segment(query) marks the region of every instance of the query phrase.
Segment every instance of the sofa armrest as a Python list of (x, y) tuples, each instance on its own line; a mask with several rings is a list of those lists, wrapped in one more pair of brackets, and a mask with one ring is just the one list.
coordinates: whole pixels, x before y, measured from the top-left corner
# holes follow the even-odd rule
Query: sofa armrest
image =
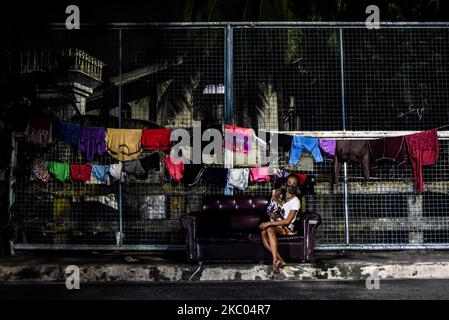
[(187, 257), (189, 261), (196, 261), (198, 256), (197, 253), (198, 226), (198, 216), (201, 212), (193, 212), (186, 214), (181, 217), (181, 221), (182, 225), (186, 231), (186, 239), (187, 253)]
[(314, 245), (314, 233), (317, 228), (321, 225), (321, 217), (318, 213), (312, 212), (305, 212), (301, 218), (300, 222), (303, 229), (304, 243), (304, 258), (305, 262), (310, 261), (313, 253)]

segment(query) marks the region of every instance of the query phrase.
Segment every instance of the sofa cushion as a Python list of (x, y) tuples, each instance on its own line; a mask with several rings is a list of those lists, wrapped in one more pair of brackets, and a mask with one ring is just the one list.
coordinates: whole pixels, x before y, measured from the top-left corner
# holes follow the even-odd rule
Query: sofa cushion
[[(202, 236), (198, 238), (198, 242), (208, 242), (206, 243), (219, 242), (250, 242), (261, 243), (261, 238), (259, 234), (243, 233), (227, 233), (229, 234), (218, 235)], [(278, 236), (277, 238), (279, 243), (286, 243), (290, 242), (299, 243), (303, 243), (303, 236), (297, 235), (290, 236)]]

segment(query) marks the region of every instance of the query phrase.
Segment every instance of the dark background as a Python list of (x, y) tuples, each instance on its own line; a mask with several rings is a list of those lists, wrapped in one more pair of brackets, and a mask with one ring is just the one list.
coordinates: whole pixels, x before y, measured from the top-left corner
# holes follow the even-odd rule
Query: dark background
[(13, 1), (6, 4), (2, 2), (1, 23), (7, 26), (42, 25), (52, 22), (64, 22), (66, 18), (65, 9), (67, 5), (74, 4), (79, 6), (81, 15), (81, 23), (136, 22), (200, 21), (365, 21), (367, 15), (364, 9), (369, 5), (374, 4), (380, 7), (381, 21), (447, 21), (449, 16), (447, 1), (437, 0), (410, 0), (406, 1), (394, 0), (387, 1), (345, 0), (336, 1), (320, 0), (200, 0), (128, 1), (105, 1), (66, 0), (62, 1)]

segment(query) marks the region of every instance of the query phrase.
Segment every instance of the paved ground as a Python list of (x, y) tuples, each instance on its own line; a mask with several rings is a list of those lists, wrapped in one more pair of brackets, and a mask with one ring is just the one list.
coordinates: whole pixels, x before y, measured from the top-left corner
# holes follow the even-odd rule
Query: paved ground
[(293, 262), (281, 270), (280, 275), (274, 275), (271, 270), (270, 264), (260, 262), (244, 263), (205, 263), (200, 266), (194, 263), (187, 263), (182, 252), (157, 253), (109, 252), (94, 253), (88, 252), (30, 252), (11, 257), (0, 259), (0, 282), (14, 281), (59, 282), (64, 282), (67, 276), (67, 266), (74, 265), (79, 267), (80, 278), (83, 283), (112, 282), (136, 283), (141, 282), (172, 282), (197, 281), (203, 282), (218, 281), (271, 281), (287, 280), (291, 281), (318, 280), (363, 280), (372, 275), (376, 274), (382, 279), (449, 279), (449, 253), (444, 251), (401, 251), (379, 252), (317, 252), (314, 260), (310, 263), (303, 263)]
[(164, 283), (131, 284), (127, 283), (81, 284), (79, 290), (67, 290), (64, 283), (26, 284), (0, 284), (0, 300), (100, 300), (120, 300), (124, 299), (137, 300), (264, 300), (316, 300), (341, 299), (408, 300), (449, 299), (449, 280), (380, 280), (379, 289), (367, 289), (364, 281), (333, 281), (319, 280), (317, 281), (285, 281), (263, 282), (248, 282)]

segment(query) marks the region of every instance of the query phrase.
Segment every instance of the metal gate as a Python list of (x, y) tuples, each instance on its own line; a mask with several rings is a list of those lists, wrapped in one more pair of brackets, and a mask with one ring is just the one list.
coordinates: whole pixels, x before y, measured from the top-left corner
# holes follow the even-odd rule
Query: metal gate
[[(89, 26), (75, 31), (56, 25), (47, 30), (20, 34), (11, 48), (18, 60), (17, 71), (30, 82), (39, 81), (32, 104), (23, 106), (28, 111), (36, 103), (40, 109), (62, 121), (96, 126), (126, 128), (192, 128), (194, 121), (199, 121), (204, 129), (229, 124), (274, 132), (340, 139), (367, 139), (402, 135), (439, 127), (440, 157), (436, 165), (424, 167), (425, 193), (415, 193), (409, 162), (402, 167), (382, 162), (369, 182), (364, 182), (360, 166), (351, 164), (342, 165), (340, 183), (332, 188), (330, 184), (333, 161), (330, 157), (320, 164), (311, 162), (300, 168), (288, 166), (288, 150), (281, 150), (279, 166), (288, 170), (313, 174), (316, 178), (315, 195), (305, 196), (304, 207), (321, 213), (324, 222), (317, 235), (316, 249), (364, 249), (449, 248), (449, 153), (447, 137), (449, 91), (449, 26), (445, 24), (403, 23), (383, 23), (378, 30), (369, 30), (361, 23), (173, 23), (169, 24), (112, 24), (106, 28)], [(45, 184), (31, 179), (30, 165), (35, 158), (72, 163), (84, 163), (83, 157), (71, 145), (58, 141), (46, 147), (37, 147), (24, 142), (19, 131), (15, 136), (11, 170), (11, 220), (16, 226), (15, 249), (183, 250), (184, 234), (180, 222), (182, 213), (198, 210), (203, 194), (223, 194), (223, 188), (203, 181), (193, 187), (173, 180), (166, 174), (162, 159), (160, 171), (151, 172), (147, 181), (115, 182), (105, 185), (51, 181)], [(238, 194), (271, 194), (272, 184), (254, 184)], [(142, 214), (142, 208), (149, 201), (160, 215), (151, 219)], [(111, 158), (106, 155), (97, 158), (97, 163), (110, 164)], [(223, 167), (212, 158), (207, 167)]]

